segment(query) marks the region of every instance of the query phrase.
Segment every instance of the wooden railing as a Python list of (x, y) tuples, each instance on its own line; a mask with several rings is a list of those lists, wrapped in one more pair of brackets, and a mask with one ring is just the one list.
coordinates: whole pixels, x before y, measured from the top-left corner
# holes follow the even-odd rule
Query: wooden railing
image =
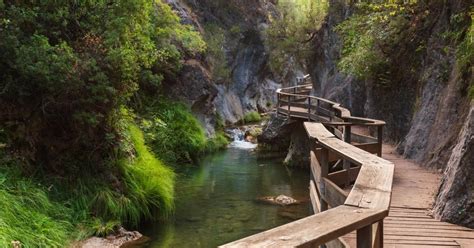
[[(388, 214), (390, 202), (394, 167), (393, 163), (380, 158), (382, 150), (382, 129), (385, 123), (381, 121), (351, 116), (350, 111), (342, 107), (337, 103), (321, 98), (310, 96), (311, 88), (310, 84), (278, 90), (278, 103), (277, 114), (286, 115), (288, 119), (298, 119), (308, 121), (303, 124), (311, 141), (311, 179), (309, 184), (312, 207), (316, 214), (291, 223), (226, 244), (220, 247), (292, 247), (345, 246), (340, 237), (356, 230), (357, 242), (357, 247), (383, 247), (383, 220)], [(377, 137), (370, 136), (374, 131), (364, 134), (350, 132), (354, 126), (376, 129)]]

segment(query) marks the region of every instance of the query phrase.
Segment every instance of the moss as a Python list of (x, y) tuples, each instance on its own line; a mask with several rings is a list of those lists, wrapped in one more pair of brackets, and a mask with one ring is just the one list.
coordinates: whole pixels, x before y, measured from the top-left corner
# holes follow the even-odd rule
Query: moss
[(248, 123), (253, 123), (261, 121), (261, 117), (259, 113), (255, 111), (253, 111), (246, 114), (245, 115), (241, 121), (243, 124)]

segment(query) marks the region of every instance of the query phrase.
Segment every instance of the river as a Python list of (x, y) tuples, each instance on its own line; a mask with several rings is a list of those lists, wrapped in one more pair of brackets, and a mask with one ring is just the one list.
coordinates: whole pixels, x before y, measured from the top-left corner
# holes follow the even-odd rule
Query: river
[[(190, 166), (178, 172), (178, 177), (176, 185), (176, 210), (174, 216), (168, 221), (149, 224), (142, 227), (140, 231), (152, 239), (147, 246), (153, 248), (169, 247), (184, 248), (213, 247), (290, 222), (309, 215), (308, 188), (309, 174), (306, 170), (285, 168), (280, 159), (258, 159), (251, 145), (238, 141), (232, 144), (224, 151), (213, 154), (203, 159), (199, 166)], [(255, 199), (265, 196), (276, 196), (281, 194), (286, 195), (305, 202), (299, 205), (282, 207), (260, 203)]]

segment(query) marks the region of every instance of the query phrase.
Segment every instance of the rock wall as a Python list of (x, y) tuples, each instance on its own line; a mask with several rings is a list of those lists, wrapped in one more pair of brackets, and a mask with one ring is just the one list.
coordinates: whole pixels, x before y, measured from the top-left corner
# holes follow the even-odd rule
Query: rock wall
[[(458, 223), (473, 227), (474, 212), (473, 201), (474, 163), (472, 137), (472, 109), (474, 104), (467, 95), (467, 88), (473, 81), (472, 73), (468, 75), (460, 75), (456, 62), (455, 49), (449, 48), (449, 44), (441, 38), (442, 34), (450, 30), (451, 13), (465, 7), (465, 2), (459, 0), (444, 2), (438, 13), (430, 20), (431, 25), (427, 32), (426, 42), (427, 52), (420, 58), (421, 62), (414, 77), (401, 77), (400, 83), (393, 87), (379, 88), (370, 80), (358, 80), (351, 76), (342, 74), (336, 66), (342, 47), (340, 38), (333, 28), (351, 15), (351, 6), (344, 4), (343, 1), (332, 0), (330, 10), (325, 24), (318, 33), (314, 42), (314, 54), (307, 64), (310, 68), (316, 95), (337, 101), (357, 115), (386, 120), (387, 124), (384, 135), (386, 141), (398, 144), (397, 151), (406, 157), (417, 161), (421, 165), (441, 171), (445, 170), (436, 203), (435, 210), (436, 216), (444, 220)], [(404, 68), (403, 61), (411, 58), (401, 57), (398, 67), (402, 68), (399, 73), (411, 68)]]
[(470, 108), (469, 113), (466, 119), (449, 158), (442, 180), (436, 203), (434, 207), (435, 213), (439, 218), (461, 224), (469, 227), (474, 228), (474, 179), (473, 181), (474, 170), (474, 103)]
[(275, 90), (283, 84), (292, 84), (296, 77), (304, 74), (295, 68), (290, 68), (285, 74), (272, 72), (268, 65), (268, 55), (264, 33), (269, 24), (269, 17), (277, 14), (274, 1), (260, 0), (232, 0), (228, 1), (220, 0), (166, 0), (179, 15), (184, 23), (192, 25), (205, 36), (205, 27), (210, 24), (214, 25), (224, 32), (225, 38), (223, 44), (220, 44), (225, 54), (225, 61), (219, 61), (226, 64), (230, 73), (225, 80), (213, 77), (213, 67), (209, 63), (209, 54), (202, 54), (193, 58), (187, 58), (182, 71), (177, 79), (165, 84), (166, 91), (192, 107), (193, 111), (205, 126), (211, 136), (214, 131), (214, 126), (217, 114), (230, 125), (237, 122), (247, 113), (252, 111), (267, 112), (273, 107), (276, 100)]

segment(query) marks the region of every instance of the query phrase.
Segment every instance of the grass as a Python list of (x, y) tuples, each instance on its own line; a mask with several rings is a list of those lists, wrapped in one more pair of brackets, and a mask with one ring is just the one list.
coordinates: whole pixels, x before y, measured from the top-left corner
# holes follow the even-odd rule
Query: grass
[(151, 103), (148, 107), (147, 113), (151, 113), (141, 118), (140, 127), (144, 132), (146, 144), (150, 146), (151, 150), (161, 158), (164, 162), (170, 164), (183, 163), (191, 163), (197, 160), (197, 157), (205, 150), (207, 137), (203, 128), (198, 120), (194, 117), (189, 109), (184, 105), (176, 102), (162, 101), (163, 102)]
[(222, 131), (218, 131), (213, 138), (208, 139), (206, 146), (206, 152), (214, 152), (225, 148), (229, 144), (229, 140), (226, 137)]
[[(140, 210), (140, 215), (148, 219), (154, 219), (168, 215), (173, 211), (174, 205), (174, 183), (175, 175), (173, 171), (167, 167), (151, 153), (149, 149), (146, 145), (142, 131), (136, 126), (132, 124), (129, 129), (130, 133), (130, 137), (136, 151), (136, 158), (132, 161), (124, 166), (126, 177), (127, 188), (132, 195), (132, 200)], [(132, 220), (137, 220), (139, 216), (136, 213), (130, 216)]]
[(70, 221), (71, 211), (62, 205), (50, 199), (46, 188), (26, 178), (23, 178), (12, 170), (2, 166), (0, 174), (0, 247), (12, 247), (12, 241), (19, 241), (23, 247), (63, 247), (68, 242), (70, 233), (73, 226)]
[(18, 161), (9, 158), (6, 154), (0, 153), (0, 247), (10, 247), (12, 241), (19, 241), (22, 247), (65, 247), (70, 240), (84, 239), (92, 235), (105, 236), (114, 231), (121, 225), (135, 227), (143, 220), (155, 220), (166, 217), (172, 213), (174, 206), (174, 172), (157, 159), (145, 144), (143, 134), (135, 124), (128, 124), (127, 137), (134, 153), (110, 164), (116, 164), (105, 174), (117, 178), (117, 185), (111, 184), (104, 175), (99, 174), (86, 176), (87, 172), (78, 176), (73, 180), (52, 178), (45, 175), (39, 175), (28, 177), (22, 174)]
[(261, 117), (259, 113), (255, 111), (252, 111), (244, 115), (243, 119), (241, 121), (243, 124), (248, 123), (253, 123), (261, 121)]

